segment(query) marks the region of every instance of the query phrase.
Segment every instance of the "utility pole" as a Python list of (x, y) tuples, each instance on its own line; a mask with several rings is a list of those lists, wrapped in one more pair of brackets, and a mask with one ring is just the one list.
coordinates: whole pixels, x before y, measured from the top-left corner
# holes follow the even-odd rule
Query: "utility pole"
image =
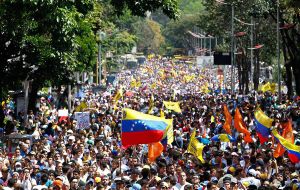
[(280, 59), (280, 45), (279, 26), (280, 22), (279, 15), (279, 0), (277, 0), (277, 56), (278, 72), (278, 90), (279, 100), (281, 103), (281, 74)]
[(231, 22), (231, 90), (233, 95), (234, 91), (234, 85), (235, 87), (234, 82), (234, 52), (235, 54), (234, 49), (234, 6), (235, 5), (231, 4), (232, 13), (231, 17), (232, 15)]
[(99, 37), (98, 52), (98, 61), (99, 67), (98, 65), (99, 71), (98, 70), (99, 81), (99, 86), (101, 86), (102, 74), (102, 66), (101, 51), (101, 38), (102, 40), (101, 35), (101, 29), (99, 32)]
[(251, 16), (251, 29), (250, 44), (251, 42), (250, 48), (251, 46), (250, 51), (251, 60), (250, 69), (250, 83), (253, 79), (252, 73), (253, 61), (253, 56), (254, 58), (253, 53), (253, 41), (254, 29), (254, 25), (253, 16)]

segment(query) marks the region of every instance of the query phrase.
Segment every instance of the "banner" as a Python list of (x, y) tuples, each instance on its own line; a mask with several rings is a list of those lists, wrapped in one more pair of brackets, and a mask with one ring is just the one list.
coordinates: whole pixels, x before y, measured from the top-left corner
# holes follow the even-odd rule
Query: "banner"
[(58, 111), (58, 115), (59, 117), (66, 116), (67, 116), (68, 118), (69, 114), (67, 109), (61, 109), (59, 110)]
[(85, 129), (89, 127), (90, 125), (90, 113), (88, 112), (75, 112), (75, 118), (77, 122), (76, 127), (76, 129)]

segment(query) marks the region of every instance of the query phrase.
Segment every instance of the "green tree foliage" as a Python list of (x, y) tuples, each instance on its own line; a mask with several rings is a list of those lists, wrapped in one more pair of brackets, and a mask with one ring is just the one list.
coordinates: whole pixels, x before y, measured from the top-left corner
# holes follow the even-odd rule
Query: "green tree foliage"
[(187, 50), (191, 48), (191, 36), (188, 32), (189, 30), (192, 31), (198, 20), (198, 16), (192, 15), (184, 15), (178, 20), (169, 22), (163, 32), (164, 36), (166, 37), (166, 41), (168, 45), (174, 48), (183, 48)]
[(111, 4), (115, 7), (115, 11), (117, 15), (122, 15), (124, 12), (124, 10), (128, 9), (131, 11), (132, 15), (146, 17), (145, 13), (148, 12), (146, 11), (153, 12), (160, 8), (165, 15), (172, 19), (175, 19), (179, 17), (178, 4), (178, 0), (163, 0), (165, 1), (157, 0), (111, 0)]

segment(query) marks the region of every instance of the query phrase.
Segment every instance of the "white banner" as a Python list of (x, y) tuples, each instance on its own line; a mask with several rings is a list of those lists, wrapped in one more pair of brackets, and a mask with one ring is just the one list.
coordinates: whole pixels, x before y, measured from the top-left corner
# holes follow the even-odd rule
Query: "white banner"
[(66, 109), (60, 109), (62, 110), (58, 110), (58, 116), (60, 117), (64, 116), (68, 116), (68, 110)]

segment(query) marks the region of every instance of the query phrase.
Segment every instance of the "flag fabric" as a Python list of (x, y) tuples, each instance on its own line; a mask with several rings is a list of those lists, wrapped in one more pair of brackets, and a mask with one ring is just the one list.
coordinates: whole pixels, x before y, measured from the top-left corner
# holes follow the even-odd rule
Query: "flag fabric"
[(230, 135), (226, 134), (218, 134), (214, 136), (211, 138), (211, 141), (218, 142), (234, 142), (237, 140)]
[(117, 108), (117, 104), (119, 100), (119, 99), (123, 97), (123, 92), (121, 87), (117, 92), (114, 98), (114, 107), (115, 111)]
[(148, 144), (158, 142), (162, 139), (167, 128), (168, 124), (167, 120), (163, 118), (150, 115), (146, 114), (130, 109), (124, 109), (126, 116), (122, 121), (122, 134), (121, 132), (122, 145), (124, 146), (140, 144)]
[(252, 137), (251, 139), (251, 134), (243, 120), (242, 116), (238, 108), (236, 108), (234, 118), (234, 126), (237, 131), (244, 134), (244, 141), (248, 143), (252, 143), (253, 141)]
[[(282, 124), (283, 129), (282, 136), (284, 139), (285, 137), (285, 139), (293, 144), (294, 144), (294, 136), (293, 131), (292, 124), (291, 120), (287, 120), (289, 121)], [(276, 158), (280, 157), (284, 154), (285, 150), (283, 146), (280, 144), (278, 144), (274, 152), (274, 157)]]
[(172, 144), (174, 140), (173, 122), (173, 119), (166, 119), (166, 121), (168, 124), (167, 128), (163, 137), (162, 141), (161, 141), (164, 146), (166, 146), (168, 144)]
[(160, 117), (165, 118), (164, 111), (162, 108), (160, 111)]
[(149, 101), (149, 107), (148, 114), (152, 113), (154, 106), (154, 97), (152, 93)]
[(188, 153), (190, 153), (194, 155), (196, 157), (203, 163), (205, 163), (205, 161), (204, 161), (202, 153), (203, 153), (203, 149), (205, 146), (204, 144), (199, 142), (197, 138), (195, 137), (196, 133), (195, 129), (191, 135), (190, 142), (187, 149)]
[(232, 134), (231, 129), (232, 117), (230, 113), (226, 104), (223, 105), (223, 110), (225, 117), (225, 122), (223, 126), (223, 130), (224, 129), (226, 133), (231, 135)]
[(171, 110), (172, 110), (178, 113), (181, 113), (180, 104), (179, 102), (171, 102), (163, 101), (164, 106), (168, 109)]
[(281, 136), (275, 128), (273, 131), (272, 129), (272, 133), (275, 138), (287, 151), (289, 155), (290, 160), (294, 163), (296, 163), (300, 161), (300, 146), (298, 146), (292, 143), (288, 140)]
[(141, 85), (141, 81), (137, 81), (135, 87), (139, 88), (142, 84)]
[(136, 82), (137, 83), (135, 79), (133, 78), (130, 83), (130, 87), (133, 88), (137, 87), (136, 86)]
[(268, 81), (266, 84), (262, 85), (261, 90), (264, 92), (272, 90), (271, 89), (271, 85)]
[(154, 143), (148, 144), (148, 159), (150, 163), (153, 163), (156, 159), (156, 158), (160, 156), (163, 151), (164, 148), (162, 144), (160, 143), (162, 142), (156, 142)]
[(152, 83), (150, 87), (151, 89), (155, 89), (156, 87), (156, 83)]
[(270, 134), (270, 129), (272, 126), (273, 119), (269, 118), (259, 107), (255, 112), (254, 114), (255, 118), (254, 119), (256, 127), (256, 131), (259, 138), (261, 144), (266, 143)]

